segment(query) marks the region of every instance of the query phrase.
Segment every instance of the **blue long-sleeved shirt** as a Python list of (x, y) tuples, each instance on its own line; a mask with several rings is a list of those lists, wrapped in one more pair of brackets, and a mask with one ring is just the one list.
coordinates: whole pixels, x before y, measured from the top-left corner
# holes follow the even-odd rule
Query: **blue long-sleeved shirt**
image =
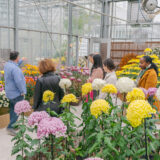
[(22, 94), (26, 94), (26, 84), (24, 76), (21, 70), (18, 66), (19, 65), (23, 62), (21, 60), (18, 64), (12, 61), (9, 61), (5, 64), (4, 69), (5, 86), (5, 90), (7, 98), (12, 99), (13, 99), (21, 95)]

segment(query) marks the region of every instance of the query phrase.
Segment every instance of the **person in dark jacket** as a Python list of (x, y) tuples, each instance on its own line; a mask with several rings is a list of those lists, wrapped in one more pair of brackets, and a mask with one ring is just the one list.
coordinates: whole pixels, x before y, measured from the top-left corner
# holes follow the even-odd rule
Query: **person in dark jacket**
[[(50, 59), (44, 59), (39, 62), (39, 70), (42, 75), (37, 81), (36, 83), (34, 97), (34, 103), (33, 107), (35, 111), (46, 111), (47, 109), (48, 108), (52, 108), (50, 109), (54, 111), (58, 114), (60, 114), (62, 110), (63, 109), (59, 107), (61, 99), (63, 98), (64, 94), (63, 90), (61, 89), (59, 85), (60, 77), (57, 75), (55, 73), (56, 68), (54, 62)], [(50, 90), (50, 91), (54, 92), (55, 96), (54, 97), (54, 102), (50, 104), (44, 104), (42, 98), (43, 98), (43, 94), (46, 90)]]

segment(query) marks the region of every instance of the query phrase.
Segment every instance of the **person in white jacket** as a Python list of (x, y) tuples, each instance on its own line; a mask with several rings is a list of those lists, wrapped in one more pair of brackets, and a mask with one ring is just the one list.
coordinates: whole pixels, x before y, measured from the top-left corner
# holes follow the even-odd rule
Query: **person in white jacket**
[(115, 68), (116, 68), (114, 63), (112, 59), (110, 58), (106, 59), (103, 63), (103, 68), (106, 73), (107, 73), (104, 79), (105, 80), (107, 84), (111, 84), (115, 85), (117, 80), (117, 77), (115, 72)]
[[(116, 85), (117, 79), (116, 73), (115, 72), (115, 68), (116, 68), (114, 63), (112, 59), (110, 58), (106, 59), (103, 63), (103, 68), (106, 73), (104, 80), (106, 81), (106, 84), (111, 84)], [(111, 94), (112, 100), (114, 104), (118, 102), (119, 104), (122, 102), (118, 99), (116, 99), (116, 95), (112, 95)], [(107, 95), (107, 94), (101, 92), (99, 96), (100, 99), (105, 99)]]

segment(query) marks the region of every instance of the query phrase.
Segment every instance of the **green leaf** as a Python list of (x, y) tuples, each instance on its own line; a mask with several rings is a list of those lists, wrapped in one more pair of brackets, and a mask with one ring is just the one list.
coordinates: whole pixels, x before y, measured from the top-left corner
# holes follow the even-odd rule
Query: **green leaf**
[(100, 143), (101, 143), (102, 140), (104, 136), (103, 132), (101, 132), (97, 134), (97, 142)]
[(28, 141), (32, 141), (32, 138), (27, 134), (26, 133), (25, 137)]
[(24, 156), (23, 158), (22, 155), (18, 155), (16, 158), (16, 160), (24, 160)]
[(31, 145), (35, 145), (39, 144), (39, 140), (38, 139), (34, 139), (33, 141), (32, 139)]
[(147, 134), (152, 141), (156, 139), (156, 137), (152, 134), (151, 130), (147, 129)]
[(99, 143), (94, 143), (91, 148), (90, 148), (88, 152), (89, 154), (93, 153), (95, 149), (99, 146)]
[(104, 139), (104, 143), (112, 150), (118, 155), (119, 155), (119, 152), (118, 151), (113, 145), (108, 137), (105, 137)]
[(137, 157), (141, 156), (145, 154), (145, 148), (141, 148), (143, 149), (139, 149), (135, 154)]
[(58, 114), (54, 111), (52, 111), (50, 112), (51, 116), (59, 117), (58, 116)]
[(13, 147), (11, 155), (17, 154), (20, 150), (21, 152), (21, 149), (20, 148), (15, 146), (16, 147)]

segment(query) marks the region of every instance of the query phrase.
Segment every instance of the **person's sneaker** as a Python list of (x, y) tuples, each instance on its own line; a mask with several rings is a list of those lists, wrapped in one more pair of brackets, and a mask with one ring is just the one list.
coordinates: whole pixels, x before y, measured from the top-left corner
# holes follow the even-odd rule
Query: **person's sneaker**
[(16, 136), (16, 133), (14, 129), (7, 128), (7, 130), (8, 134), (12, 136)]

